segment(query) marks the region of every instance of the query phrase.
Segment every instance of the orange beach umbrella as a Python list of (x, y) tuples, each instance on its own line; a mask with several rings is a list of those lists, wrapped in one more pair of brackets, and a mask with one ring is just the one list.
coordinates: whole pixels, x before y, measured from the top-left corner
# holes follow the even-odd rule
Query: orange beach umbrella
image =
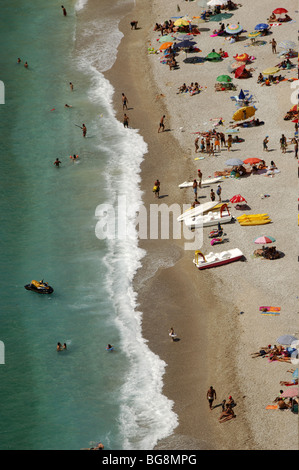
[(253, 165), (258, 163), (262, 161), (261, 159), (254, 157), (250, 158), (248, 158), (243, 161), (244, 164), (248, 164)]
[(166, 42), (162, 44), (159, 48), (159, 50), (164, 50), (169, 48), (172, 47), (173, 43), (174, 42)]

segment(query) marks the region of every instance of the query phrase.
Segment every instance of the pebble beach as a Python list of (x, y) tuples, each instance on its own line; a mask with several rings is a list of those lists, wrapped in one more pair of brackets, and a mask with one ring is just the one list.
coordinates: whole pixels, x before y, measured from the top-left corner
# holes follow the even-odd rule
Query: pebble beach
[[(130, 125), (139, 130), (148, 146), (148, 152), (141, 167), (143, 202), (147, 209), (156, 202), (151, 189), (157, 177), (161, 183), (159, 204), (192, 204), (193, 198), (192, 188), (180, 189), (178, 185), (186, 181), (193, 181), (199, 168), (206, 179), (227, 168), (226, 161), (230, 158), (246, 159), (256, 157), (264, 160), (268, 167), (273, 160), (279, 171), (272, 174), (260, 173), (238, 178), (227, 177), (221, 180), (222, 198), (235, 218), (243, 214), (229, 201), (234, 195), (241, 194), (249, 206), (248, 214), (268, 213), (272, 223), (266, 225), (240, 226), (237, 220), (223, 227), (228, 240), (223, 249), (240, 248), (246, 261), (233, 263), (213, 269), (200, 271), (193, 265), (194, 251), (184, 249), (184, 240), (143, 239), (139, 244), (147, 252), (135, 279), (144, 336), (150, 348), (167, 363), (163, 392), (173, 403), (173, 409), (178, 417), (178, 423), (172, 435), (158, 442), (156, 449), (199, 449), (298, 450), (298, 417), (289, 410), (268, 410), (282, 387), (279, 382), (291, 380), (290, 370), (296, 368), (292, 362), (270, 361), (265, 357), (252, 358), (251, 354), (269, 344), (274, 345), (281, 334), (298, 335), (297, 262), (295, 234), (298, 229), (296, 200), (298, 180), (296, 159), (292, 139), (295, 135), (293, 122), (284, 120), (285, 113), (295, 105), (294, 94), (297, 81), (297, 60), (292, 58), (293, 68), (281, 71), (285, 80), (267, 87), (257, 83), (258, 74), (267, 68), (276, 66), (282, 59), (272, 51), (270, 42), (274, 36), (277, 44), (285, 40), (297, 42), (297, 13), (292, 2), (286, 0), (282, 6), (287, 9), (292, 21), (271, 26), (268, 35), (253, 43), (246, 35), (259, 23), (266, 23), (272, 11), (279, 6), (274, 0), (263, 3), (255, 1), (239, 3), (227, 23), (240, 24), (243, 28), (239, 41), (232, 43), (227, 38), (213, 35), (218, 23), (208, 21), (196, 23), (200, 34), (193, 37), (200, 52), (187, 55), (182, 49), (176, 56), (178, 67), (172, 69), (162, 63), (159, 51), (161, 32), (154, 30), (154, 26), (175, 17), (199, 17), (203, 9), (196, 2), (156, 0), (152, 2), (138, 0), (133, 10), (121, 21), (120, 28), (124, 35), (119, 48), (116, 63), (106, 74), (116, 90), (114, 99), (118, 117), (122, 120), (121, 91), (128, 97)], [(251, 96), (256, 116), (264, 124), (257, 127), (238, 128), (241, 141), (212, 155), (196, 153), (194, 143), (197, 133), (210, 131), (221, 118), (224, 132), (237, 122), (231, 118), (237, 109), (233, 96), (239, 95), (241, 89)], [(233, 80), (236, 90), (215, 91), (216, 78), (222, 74), (229, 74), (228, 67), (236, 56), (245, 53), (250, 56), (251, 78)], [(256, 237), (271, 235), (281, 255), (279, 259), (271, 260), (254, 256)], [(234, 399), (236, 419), (223, 424), (218, 422), (221, 401), (231, 395)], [(222, 250), (221, 245), (210, 248), (209, 227), (203, 228), (203, 245), (198, 248), (205, 254)], [(195, 95), (178, 93), (180, 85), (198, 82), (201, 92)], [(214, 62), (199, 59), (220, 48), (228, 54), (222, 61)], [(206, 396), (210, 384), (217, 391), (216, 407), (210, 412)], [(259, 306), (280, 306), (280, 315), (262, 315)], [(209, 201), (211, 186), (198, 189), (198, 198), (201, 203)], [(286, 153), (282, 153), (279, 141), (283, 133), (288, 141)], [(281, 430), (268, 441), (264, 438), (266, 429)], [(157, 132), (161, 115), (165, 115), (165, 132)], [(180, 340), (171, 342), (168, 335), (171, 326)], [(263, 139), (269, 135), (268, 152), (263, 151)], [(131, 30), (131, 20), (138, 20), (138, 28)]]

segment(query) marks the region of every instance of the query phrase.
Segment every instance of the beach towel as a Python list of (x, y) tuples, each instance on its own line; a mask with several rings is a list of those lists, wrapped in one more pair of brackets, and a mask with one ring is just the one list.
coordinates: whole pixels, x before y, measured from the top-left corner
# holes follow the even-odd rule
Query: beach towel
[(278, 408), (279, 410), (278, 405), (268, 405), (267, 407), (266, 405), (266, 410), (278, 410)]
[(280, 307), (266, 306), (262, 306), (258, 308), (260, 309), (259, 310), (265, 313), (268, 312), (280, 312), (281, 308)]
[(263, 315), (267, 315), (274, 316), (280, 315), (280, 312), (273, 312), (269, 311), (265, 312), (261, 311), (262, 316)]
[(270, 22), (270, 26), (272, 27), (276, 27), (281, 25), (283, 23), (273, 23), (271, 24)]

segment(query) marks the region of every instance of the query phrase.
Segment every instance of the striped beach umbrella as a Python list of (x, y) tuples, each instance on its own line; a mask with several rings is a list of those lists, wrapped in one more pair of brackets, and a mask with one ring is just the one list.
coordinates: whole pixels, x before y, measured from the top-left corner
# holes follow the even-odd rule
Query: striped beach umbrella
[(259, 244), (263, 244), (272, 243), (276, 241), (275, 238), (268, 236), (261, 236), (257, 238), (254, 241), (254, 243)]
[(231, 204), (232, 203), (238, 203), (243, 202), (247, 203), (246, 199), (242, 196), (239, 194), (238, 194), (234, 196), (230, 199)]
[(246, 36), (249, 38), (253, 38), (252, 39), (257, 37), (261, 35), (261, 31), (255, 31), (250, 33)]
[(226, 26), (225, 31), (229, 34), (236, 34), (240, 33), (243, 29), (243, 27), (241, 25), (237, 24), (231, 24)]

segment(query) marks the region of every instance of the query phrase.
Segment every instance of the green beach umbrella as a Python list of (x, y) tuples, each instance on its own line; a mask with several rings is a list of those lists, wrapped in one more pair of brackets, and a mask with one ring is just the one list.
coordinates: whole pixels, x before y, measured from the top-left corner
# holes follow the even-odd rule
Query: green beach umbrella
[(206, 60), (215, 61), (219, 61), (221, 59), (221, 55), (215, 52), (213, 52), (209, 53), (206, 57)]
[(222, 75), (218, 76), (216, 80), (219, 82), (223, 82), (222, 83), (224, 82), (229, 83), (233, 80), (232, 79), (230, 76), (226, 75)]
[(169, 35), (163, 35), (165, 36), (161, 36), (158, 41), (159, 43), (170, 42), (174, 42), (175, 38), (173, 36)]
[(255, 31), (250, 33), (246, 36), (249, 38), (255, 38), (261, 35), (263, 33), (260, 31)]

